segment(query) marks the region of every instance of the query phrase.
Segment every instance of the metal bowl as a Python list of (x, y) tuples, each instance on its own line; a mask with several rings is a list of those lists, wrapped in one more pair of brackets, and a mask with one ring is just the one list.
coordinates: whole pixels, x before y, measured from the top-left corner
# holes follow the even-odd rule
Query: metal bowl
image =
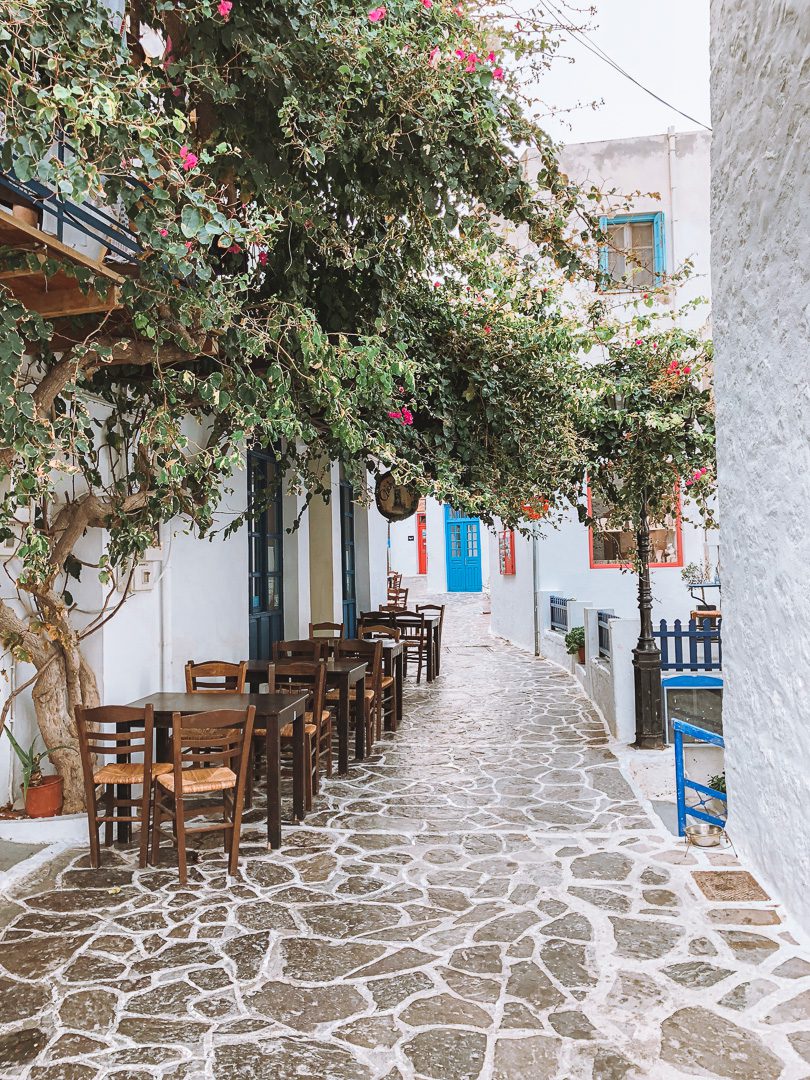
[(685, 826), (685, 832), (688, 842), (699, 847), (710, 847), (719, 846), (724, 838), (725, 832), (721, 827), (707, 823), (700, 822)]

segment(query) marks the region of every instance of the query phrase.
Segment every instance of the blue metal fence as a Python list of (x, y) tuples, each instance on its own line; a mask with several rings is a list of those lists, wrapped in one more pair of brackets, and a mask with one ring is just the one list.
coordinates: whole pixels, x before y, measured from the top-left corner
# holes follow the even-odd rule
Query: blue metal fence
[(610, 660), (612, 651), (611, 648), (611, 638), (609, 626), (611, 620), (617, 617), (614, 613), (600, 610), (597, 614), (598, 644), (598, 655), (604, 659)]
[[(683, 739), (685, 735), (696, 741), (718, 746), (724, 748), (724, 737), (675, 718), (673, 725), (674, 734), (678, 827), (680, 837), (685, 834), (687, 816), (725, 828), (725, 819), (709, 813), (704, 809), (707, 799), (717, 799), (727, 804), (727, 794), (686, 778), (685, 774), (683, 750)], [(686, 805), (686, 790), (698, 793), (697, 805)]]
[(661, 620), (659, 628), (653, 635), (659, 640), (661, 655), (661, 671), (704, 670), (702, 671), (721, 670), (722, 666), (721, 620), (705, 618), (699, 622), (695, 619), (689, 619), (687, 630), (683, 628), (681, 620), (675, 619), (671, 630), (665, 618)]
[(565, 633), (569, 630), (568, 621), (568, 615), (567, 606), (570, 601), (566, 598), (551, 595), (550, 600), (550, 621), (551, 629)]

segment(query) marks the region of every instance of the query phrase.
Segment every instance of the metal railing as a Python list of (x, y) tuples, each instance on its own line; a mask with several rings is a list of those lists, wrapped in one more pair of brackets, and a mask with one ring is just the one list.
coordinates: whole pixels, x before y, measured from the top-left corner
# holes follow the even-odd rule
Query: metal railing
[[(69, 226), (125, 260), (132, 261), (140, 255), (142, 249), (136, 235), (127, 225), (120, 222), (112, 211), (87, 202), (79, 204), (59, 194), (38, 180), (31, 178), (21, 182), (12, 169), (0, 172), (0, 196), (5, 191), (19, 201), (42, 213), (51, 214), (55, 223), (55, 237), (63, 242), (65, 226)], [(71, 152), (71, 146), (61, 139), (56, 145), (56, 153), (59, 160), (64, 160), (65, 151)], [(139, 180), (132, 178), (127, 182), (132, 186), (144, 187)]]
[(550, 598), (550, 623), (551, 629), (560, 632), (567, 633), (569, 628), (568, 623), (568, 612), (567, 607), (570, 600), (566, 598), (552, 595)]
[(700, 671), (722, 670), (721, 620), (706, 618), (699, 621), (695, 619), (689, 619), (687, 630), (683, 628), (681, 620), (675, 620), (671, 630), (666, 620), (662, 619), (654, 636), (659, 640), (661, 653), (661, 670), (683, 671), (687, 670)]
[(614, 613), (600, 610), (597, 614), (598, 646), (598, 656), (609, 661), (610, 661), (612, 653), (611, 646), (611, 637), (609, 625), (611, 620), (617, 617)]
[[(673, 723), (676, 778), (677, 810), (679, 836), (685, 835), (687, 816), (724, 828), (726, 819), (709, 813), (705, 809), (708, 800), (719, 800), (727, 805), (727, 794), (718, 790), (686, 778), (683, 751), (683, 739), (685, 735), (697, 741), (724, 748), (724, 740), (721, 736), (676, 718)], [(697, 793), (697, 802), (693, 805), (686, 805), (686, 790)]]

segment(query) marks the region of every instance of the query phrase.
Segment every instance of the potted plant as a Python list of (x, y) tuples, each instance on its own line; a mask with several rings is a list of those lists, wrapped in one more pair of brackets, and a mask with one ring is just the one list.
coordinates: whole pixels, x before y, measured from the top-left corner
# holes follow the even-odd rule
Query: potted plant
[(23, 781), (22, 787), (26, 814), (33, 818), (53, 817), (61, 813), (63, 798), (63, 779), (58, 774), (44, 775), (41, 771), (41, 764), (49, 755), (57, 750), (67, 749), (76, 750), (70, 746), (47, 747), (42, 751), (36, 753), (35, 748), (38, 736), (34, 738), (28, 750), (23, 749), (6, 726), (5, 730), (10, 740), (15, 753), (22, 767)]
[(565, 645), (567, 653), (572, 655), (577, 654), (579, 664), (585, 664), (585, 630), (584, 626), (578, 626), (569, 630), (565, 637)]

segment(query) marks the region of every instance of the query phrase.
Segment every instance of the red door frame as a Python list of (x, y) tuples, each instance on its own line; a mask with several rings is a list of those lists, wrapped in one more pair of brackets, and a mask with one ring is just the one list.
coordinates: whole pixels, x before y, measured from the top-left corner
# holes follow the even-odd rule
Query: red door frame
[(417, 512), (417, 542), (418, 564), (418, 574), (423, 575), (427, 574), (427, 557), (426, 534), (426, 512)]

